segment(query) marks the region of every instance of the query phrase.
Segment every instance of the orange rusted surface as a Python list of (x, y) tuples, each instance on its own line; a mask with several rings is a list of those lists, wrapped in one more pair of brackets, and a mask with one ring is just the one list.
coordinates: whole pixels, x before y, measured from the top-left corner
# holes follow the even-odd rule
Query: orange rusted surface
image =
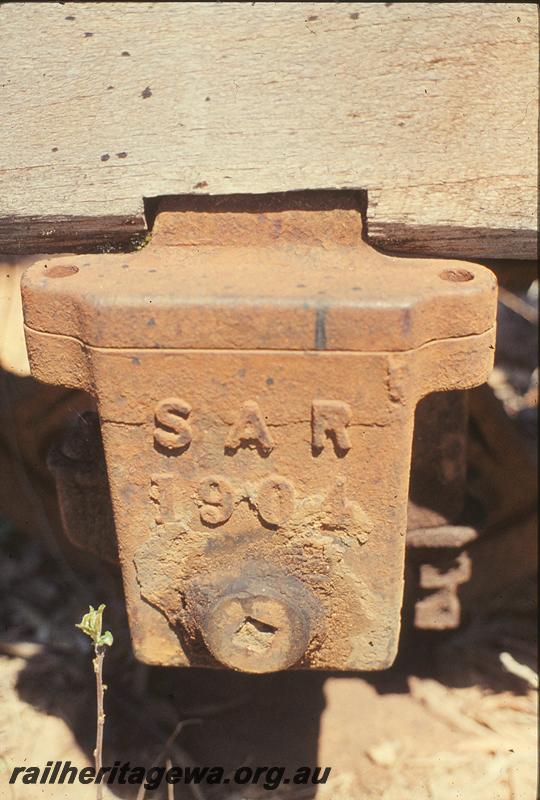
[(478, 265), (385, 257), (362, 242), (360, 216), (356, 209), (277, 208), (192, 210), (169, 203), (156, 221), (154, 241), (138, 253), (55, 258), (30, 267), (23, 280), (26, 333), (32, 371), (39, 379), (87, 389), (97, 398), (132, 637), (138, 657), (149, 663), (230, 667), (258, 673), (291, 667), (374, 670), (390, 666), (396, 654), (402, 598), (408, 489), (415, 406), (429, 392), (469, 388), (486, 380), (493, 358), (496, 287), (492, 272)]

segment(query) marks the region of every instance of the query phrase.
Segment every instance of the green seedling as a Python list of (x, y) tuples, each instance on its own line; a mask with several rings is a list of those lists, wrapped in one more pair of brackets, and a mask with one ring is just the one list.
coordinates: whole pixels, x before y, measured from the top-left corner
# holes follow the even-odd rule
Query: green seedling
[[(107, 687), (103, 682), (103, 661), (105, 656), (106, 648), (111, 646), (114, 638), (109, 630), (102, 632), (102, 617), (106, 606), (102, 603), (97, 610), (90, 606), (88, 613), (84, 614), (80, 623), (75, 625), (92, 640), (94, 647), (94, 654), (93, 664), (96, 677), (97, 717), (96, 726), (96, 746), (94, 752), (96, 775), (101, 771), (102, 763), (103, 735), (105, 722), (104, 703), (104, 693)], [(102, 800), (102, 785), (100, 779), (96, 785), (97, 792), (96, 796), (97, 800)]]

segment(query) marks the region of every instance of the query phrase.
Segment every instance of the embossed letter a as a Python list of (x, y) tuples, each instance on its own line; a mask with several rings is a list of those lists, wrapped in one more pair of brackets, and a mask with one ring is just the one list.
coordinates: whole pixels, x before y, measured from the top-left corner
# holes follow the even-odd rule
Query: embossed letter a
[(269, 452), (273, 449), (274, 444), (258, 404), (254, 401), (246, 401), (242, 406), (240, 414), (238, 418), (229, 431), (225, 444), (225, 448), (235, 449), (239, 448), (243, 442), (258, 444), (263, 451)]

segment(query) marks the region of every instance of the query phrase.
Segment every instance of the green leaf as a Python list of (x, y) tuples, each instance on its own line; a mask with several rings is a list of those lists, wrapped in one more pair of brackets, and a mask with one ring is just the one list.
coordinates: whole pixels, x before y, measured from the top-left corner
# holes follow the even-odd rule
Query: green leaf
[(109, 631), (105, 631), (100, 637), (98, 644), (101, 646), (111, 646), (113, 642), (113, 637), (111, 632)]
[(90, 606), (88, 613), (84, 614), (80, 622), (75, 625), (93, 640), (95, 646), (111, 646), (113, 641), (112, 633), (109, 630), (102, 634), (102, 622), (103, 612), (106, 606), (102, 603), (97, 610)]

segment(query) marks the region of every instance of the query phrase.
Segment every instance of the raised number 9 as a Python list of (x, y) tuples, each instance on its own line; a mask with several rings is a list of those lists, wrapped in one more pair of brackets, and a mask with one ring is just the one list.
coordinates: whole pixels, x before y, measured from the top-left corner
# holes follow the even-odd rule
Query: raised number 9
[(234, 508), (234, 497), (232, 485), (222, 476), (218, 475), (213, 475), (202, 479), (199, 484), (198, 489), (198, 503), (200, 507), (200, 517), (203, 522), (210, 525), (217, 525), (225, 523), (232, 515)]

